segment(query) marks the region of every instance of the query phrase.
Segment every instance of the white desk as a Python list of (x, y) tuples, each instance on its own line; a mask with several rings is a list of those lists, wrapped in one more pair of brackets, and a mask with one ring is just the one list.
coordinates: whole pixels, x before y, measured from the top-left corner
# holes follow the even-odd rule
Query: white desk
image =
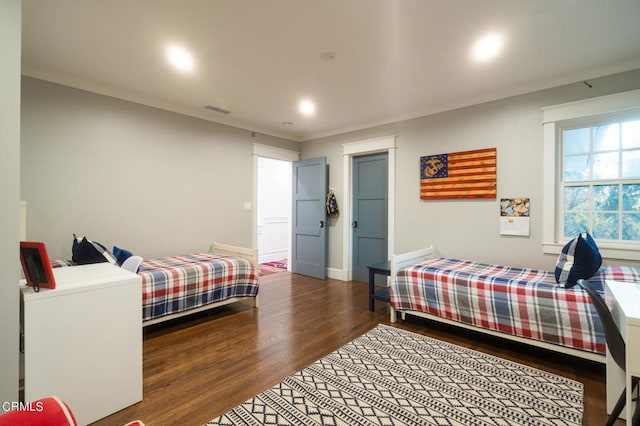
[(21, 287), (23, 308), (25, 401), (32, 401), (45, 397), (55, 395), (61, 398), (69, 405), (79, 424), (88, 424), (139, 401), (142, 399), (142, 303), (141, 278), (136, 274), (106, 263), (95, 264), (54, 269), (56, 289), (42, 289), (37, 293), (30, 287)]
[(640, 283), (606, 281), (606, 300), (626, 344), (626, 356), (627, 370), (626, 375), (616, 364), (607, 351), (607, 411), (611, 412), (625, 384), (627, 389), (625, 409), (622, 413), (621, 418), (631, 419), (635, 406), (632, 402), (631, 381), (632, 376), (640, 377)]

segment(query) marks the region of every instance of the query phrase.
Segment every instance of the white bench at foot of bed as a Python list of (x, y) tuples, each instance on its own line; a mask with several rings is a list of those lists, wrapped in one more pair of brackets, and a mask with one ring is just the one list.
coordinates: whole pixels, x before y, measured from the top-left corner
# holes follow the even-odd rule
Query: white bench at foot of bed
[[(152, 325), (200, 312), (208, 310), (249, 299), (252, 299), (252, 305), (255, 309), (259, 306), (258, 295), (254, 296), (236, 297), (231, 298), (221, 301), (215, 302), (202, 306), (144, 321), (143, 322), (143, 327)], [(259, 271), (258, 252), (257, 248), (249, 248), (239, 247), (215, 242), (210, 245), (210, 252), (223, 256), (234, 256), (246, 259), (250, 262), (258, 275)]]
[[(406, 320), (406, 315), (411, 315), (432, 320), (462, 328), (530, 345), (577, 357), (602, 363), (606, 362), (605, 355), (571, 348), (550, 343), (509, 334), (456, 321), (445, 318), (432, 314), (419, 311), (407, 310), (397, 310), (390, 306), (390, 322), (395, 323), (399, 312), (402, 320)], [(390, 263), (391, 276), (390, 277), (390, 282), (394, 279), (398, 271), (413, 264), (419, 263), (440, 256), (439, 251), (433, 245), (426, 248), (398, 255), (392, 255)]]

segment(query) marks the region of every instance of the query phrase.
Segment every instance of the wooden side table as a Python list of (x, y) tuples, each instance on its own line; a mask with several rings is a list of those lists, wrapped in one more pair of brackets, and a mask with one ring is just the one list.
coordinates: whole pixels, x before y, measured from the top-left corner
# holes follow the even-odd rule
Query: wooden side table
[(375, 291), (375, 274), (382, 275), (387, 277), (391, 275), (390, 264), (389, 260), (383, 262), (379, 262), (368, 266), (369, 274), (369, 310), (374, 312), (374, 305), (375, 299), (386, 303), (390, 302), (389, 288), (386, 284), (381, 288)]

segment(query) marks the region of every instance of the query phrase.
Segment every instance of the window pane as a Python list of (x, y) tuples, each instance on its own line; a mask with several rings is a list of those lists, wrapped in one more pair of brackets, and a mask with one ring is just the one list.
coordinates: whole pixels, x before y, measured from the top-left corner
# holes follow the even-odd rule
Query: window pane
[(593, 218), (593, 237), (597, 239), (618, 239), (618, 219), (619, 215), (616, 213), (594, 213)]
[(564, 223), (564, 236), (570, 238), (575, 237), (582, 232), (586, 231), (588, 228), (588, 215), (584, 213), (566, 213)]
[(607, 211), (618, 211), (619, 205), (619, 185), (598, 185), (593, 187), (593, 209), (600, 211), (606, 210)]
[(640, 240), (640, 214), (623, 214), (622, 231), (622, 240)]
[(622, 148), (631, 148), (640, 147), (640, 120), (635, 121), (631, 121), (622, 123)]
[(590, 128), (582, 128), (578, 129), (573, 129), (564, 131), (564, 145), (563, 150), (565, 155), (570, 154), (589, 152), (590, 148)]
[(640, 177), (640, 150), (634, 150), (630, 151), (622, 151), (622, 178), (635, 178)]
[(593, 151), (617, 150), (620, 146), (620, 127), (619, 123), (610, 124), (596, 127), (594, 131), (594, 144)]
[(565, 157), (564, 168), (564, 181), (575, 181), (586, 180), (590, 179), (590, 155), (580, 155), (578, 156)]
[(640, 184), (625, 184), (622, 189), (623, 193), (623, 211), (636, 211), (640, 212)]
[(564, 200), (565, 212), (574, 211), (580, 211), (587, 212), (589, 209), (589, 186), (574, 186), (570, 187), (565, 187), (564, 196)]
[(564, 223), (563, 232), (565, 237), (572, 238), (588, 229), (596, 239), (619, 241), (634, 241), (640, 243), (640, 115), (631, 116), (627, 115), (614, 122), (615, 118), (606, 124), (584, 121), (581, 128), (562, 130), (562, 179), (559, 187), (563, 195)]
[(593, 157), (594, 164), (593, 169), (593, 179), (613, 179), (619, 177), (619, 156), (618, 152), (608, 153), (594, 154)]

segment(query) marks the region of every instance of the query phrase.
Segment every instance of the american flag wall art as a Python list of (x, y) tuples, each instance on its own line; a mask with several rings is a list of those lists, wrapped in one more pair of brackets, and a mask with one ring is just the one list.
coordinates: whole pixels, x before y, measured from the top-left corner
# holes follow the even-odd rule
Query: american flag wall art
[(497, 148), (492, 148), (435, 155), (424, 156), (420, 158), (420, 199), (425, 200), (460, 198), (496, 198), (496, 170)]

